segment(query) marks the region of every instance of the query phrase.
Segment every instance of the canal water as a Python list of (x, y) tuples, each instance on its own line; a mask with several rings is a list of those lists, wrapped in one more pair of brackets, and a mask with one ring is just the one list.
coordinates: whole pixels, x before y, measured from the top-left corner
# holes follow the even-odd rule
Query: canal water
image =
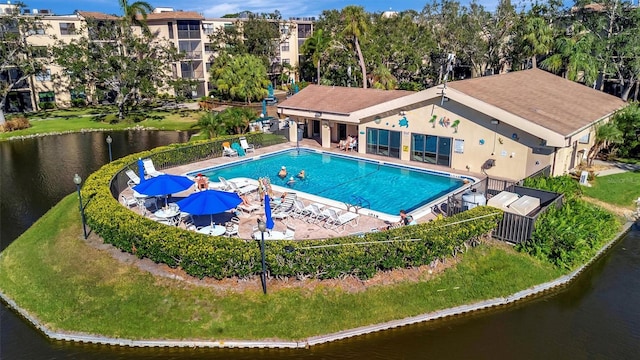
[[(0, 303), (0, 360), (25, 359), (120, 359), (370, 359), (542, 359), (632, 359), (640, 354), (640, 228), (635, 228), (570, 286), (553, 294), (507, 308), (392, 330), (314, 347), (308, 350), (136, 349), (49, 341), (18, 316)], [(7, 246), (63, 197), (74, 191), (73, 174), (78, 173), (84, 178), (108, 161), (108, 150), (104, 133), (86, 133), (47, 137), (0, 143), (0, 251)], [(113, 158), (175, 142), (185, 142), (189, 134), (180, 132), (132, 132), (111, 133)]]

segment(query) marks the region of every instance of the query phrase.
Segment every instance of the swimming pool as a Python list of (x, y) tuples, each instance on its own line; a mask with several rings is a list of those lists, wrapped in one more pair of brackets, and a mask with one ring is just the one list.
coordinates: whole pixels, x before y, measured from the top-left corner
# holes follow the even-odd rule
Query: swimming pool
[[(441, 173), (393, 164), (382, 164), (376, 161), (320, 152), (309, 149), (292, 149), (243, 160), (207, 169), (197, 171), (187, 174), (193, 176), (200, 172), (213, 181), (218, 181), (218, 176), (229, 179), (241, 177), (255, 179), (262, 177), (269, 177), (272, 184), (334, 200), (339, 202), (353, 204), (357, 203), (366, 208), (388, 214), (397, 214), (401, 208), (410, 212), (433, 201), (462, 186), (464, 179)], [(286, 167), (288, 174), (283, 180), (277, 175), (282, 166)], [(304, 168), (306, 175), (304, 181), (294, 176)], [(296, 182), (289, 186), (287, 183), (292, 175)]]

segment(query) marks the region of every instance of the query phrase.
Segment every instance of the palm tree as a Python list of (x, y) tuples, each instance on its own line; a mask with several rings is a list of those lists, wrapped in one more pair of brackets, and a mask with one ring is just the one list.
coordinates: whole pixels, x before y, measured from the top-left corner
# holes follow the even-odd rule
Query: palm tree
[(614, 120), (610, 121), (610, 122), (597, 126), (595, 133), (595, 141), (593, 146), (589, 150), (587, 158), (588, 160), (588, 165), (591, 166), (593, 161), (598, 153), (602, 150), (609, 147), (613, 145), (619, 144), (624, 142), (623, 134), (618, 128)]
[(198, 121), (197, 126), (205, 133), (206, 133), (209, 139), (225, 134), (225, 129), (226, 129), (223, 117), (219, 112), (206, 112)]
[[(120, 6), (123, 11), (123, 16), (126, 22), (130, 24), (141, 26), (140, 27), (147, 32), (148, 28), (146, 21), (148, 13), (152, 12), (153, 8), (151, 4), (145, 1), (136, 1), (132, 3), (129, 3), (128, 0), (118, 0)], [(140, 16), (142, 19), (141, 21)]]
[(395, 78), (387, 67), (383, 65), (378, 65), (374, 70), (372, 74), (373, 76), (373, 87), (378, 89), (391, 90), (396, 88), (398, 82), (396, 78)]
[(588, 85), (592, 84), (596, 79), (598, 72), (598, 63), (594, 55), (594, 49), (597, 41), (596, 37), (581, 24), (576, 22), (571, 28), (571, 33), (567, 36), (563, 36), (556, 38), (555, 47), (555, 53), (547, 58), (541, 63), (541, 67), (555, 73), (559, 73), (564, 72), (564, 77), (573, 81), (581, 81)]
[(324, 32), (322, 29), (318, 29), (313, 32), (312, 36), (305, 41), (302, 46), (301, 51), (306, 54), (310, 54), (313, 65), (317, 68), (317, 84), (320, 85), (320, 67), (321, 59), (328, 48), (331, 40)]
[(246, 107), (233, 107), (224, 111), (222, 115), (223, 115), (225, 125), (228, 130), (232, 130), (236, 134), (244, 134), (248, 128), (250, 122), (256, 119), (257, 117), (256, 111), (250, 108)]
[(348, 5), (342, 11), (342, 15), (345, 26), (342, 31), (342, 35), (352, 39), (354, 44), (362, 74), (363, 80), (362, 84), (363, 88), (367, 88), (367, 75), (365, 62), (360, 46), (359, 39), (365, 35), (368, 29), (367, 19), (365, 11), (362, 6)]
[(554, 35), (553, 30), (549, 22), (542, 16), (530, 14), (525, 18), (523, 40), (525, 53), (531, 58), (532, 64), (532, 68), (537, 68), (537, 55), (544, 55), (550, 52), (553, 42)]

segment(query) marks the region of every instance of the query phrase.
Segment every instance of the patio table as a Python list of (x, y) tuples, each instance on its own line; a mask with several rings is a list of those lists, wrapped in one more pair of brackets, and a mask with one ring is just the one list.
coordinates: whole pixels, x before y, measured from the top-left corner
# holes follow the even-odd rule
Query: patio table
[(226, 230), (226, 226), (216, 225), (209, 225), (211, 226), (206, 226), (196, 230), (199, 233), (209, 235), (219, 236), (225, 234)]

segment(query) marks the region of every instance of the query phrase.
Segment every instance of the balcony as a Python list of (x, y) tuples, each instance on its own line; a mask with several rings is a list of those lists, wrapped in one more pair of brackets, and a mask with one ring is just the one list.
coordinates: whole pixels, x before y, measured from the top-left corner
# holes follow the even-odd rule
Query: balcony
[(180, 53), (184, 55), (184, 59), (189, 60), (202, 60), (202, 51), (180, 51), (182, 52)]
[(204, 72), (202, 71), (182, 71), (181, 73), (181, 77), (184, 79), (191, 79), (200, 80), (204, 80)]

